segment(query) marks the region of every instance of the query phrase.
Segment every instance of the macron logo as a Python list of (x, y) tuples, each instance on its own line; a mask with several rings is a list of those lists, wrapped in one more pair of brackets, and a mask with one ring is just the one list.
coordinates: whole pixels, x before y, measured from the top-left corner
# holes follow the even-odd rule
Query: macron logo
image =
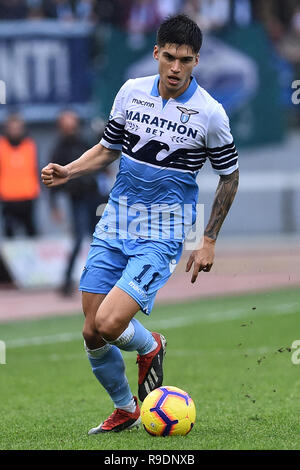
[(132, 101), (132, 103), (139, 105), (148, 107), (153, 108), (154, 108), (154, 103), (149, 102), (141, 100), (140, 100), (133, 98)]
[(132, 281), (131, 281), (127, 284), (130, 286), (141, 295), (145, 298), (147, 297), (144, 291), (136, 284)]

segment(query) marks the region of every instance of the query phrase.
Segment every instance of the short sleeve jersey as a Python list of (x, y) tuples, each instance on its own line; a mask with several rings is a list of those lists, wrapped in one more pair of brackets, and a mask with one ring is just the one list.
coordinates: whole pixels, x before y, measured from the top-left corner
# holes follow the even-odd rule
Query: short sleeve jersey
[[(238, 156), (229, 125), (229, 120), (223, 107), (192, 78), (189, 87), (178, 98), (163, 100), (159, 93), (159, 75), (127, 80), (116, 96), (107, 125), (100, 143), (105, 147), (121, 151), (119, 171), (109, 199), (109, 205), (96, 229), (96, 236), (104, 231), (120, 233), (124, 230), (133, 235), (149, 237), (151, 227), (156, 226), (153, 220), (157, 220), (157, 229), (162, 236), (183, 240), (187, 231), (195, 221), (198, 196), (198, 186), (196, 180), (199, 171), (208, 158), (214, 171), (220, 175), (227, 175), (238, 169)], [(165, 226), (161, 219), (166, 215), (170, 216), (176, 229), (176, 237), (174, 231), (169, 235), (164, 232)], [(117, 219), (121, 209), (127, 212), (126, 226)], [(162, 217), (155, 217), (159, 211)]]

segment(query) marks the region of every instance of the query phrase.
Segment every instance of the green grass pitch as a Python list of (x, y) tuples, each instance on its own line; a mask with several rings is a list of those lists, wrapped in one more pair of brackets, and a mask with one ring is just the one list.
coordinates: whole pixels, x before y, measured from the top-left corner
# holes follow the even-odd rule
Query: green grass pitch
[[(190, 434), (184, 437), (151, 437), (143, 429), (88, 437), (87, 431), (109, 415), (113, 408), (111, 402), (94, 377), (84, 352), (81, 331), (83, 319), (80, 314), (0, 325), (0, 339), (6, 342), (6, 364), (0, 365), (0, 396), (1, 400), (0, 449), (97, 449), (122, 450), (139, 449), (156, 450), (235, 449), (300, 449), (299, 395), (300, 385), (300, 366), (292, 363), (292, 342), (299, 339), (300, 291), (289, 290), (214, 299), (204, 299), (186, 303), (156, 307), (149, 318), (138, 314), (144, 325), (166, 335), (168, 343), (165, 365), (165, 385), (174, 385), (187, 391), (194, 400), (197, 412), (196, 424)], [(133, 393), (137, 393), (137, 370), (134, 353), (124, 353), (128, 377)]]

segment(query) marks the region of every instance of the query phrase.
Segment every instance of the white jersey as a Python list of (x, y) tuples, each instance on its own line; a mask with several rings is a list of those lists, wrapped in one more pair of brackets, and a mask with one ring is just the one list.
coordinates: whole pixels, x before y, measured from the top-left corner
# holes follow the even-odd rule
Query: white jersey
[[(149, 218), (146, 213), (156, 205), (164, 207), (165, 212), (170, 212), (170, 208), (181, 208), (185, 205), (191, 205), (191, 216), (189, 220), (181, 220), (182, 230), (179, 238), (183, 240), (186, 232), (195, 219), (195, 209), (198, 198), (198, 188), (195, 177), (208, 158), (213, 169), (218, 175), (228, 175), (238, 168), (238, 156), (230, 129), (228, 118), (222, 106), (192, 78), (189, 86), (183, 94), (176, 98), (163, 100), (159, 93), (159, 75), (141, 78), (128, 80), (122, 87), (116, 96), (108, 123), (100, 142), (105, 147), (122, 151), (120, 169), (110, 196), (109, 204), (114, 207), (114, 214), (126, 206), (128, 210), (138, 203), (144, 208), (143, 217), (139, 214), (140, 220)], [(120, 227), (111, 221), (111, 216), (107, 210), (96, 229), (95, 236), (104, 230), (120, 232)], [(136, 235), (150, 236), (142, 231), (132, 230)]]

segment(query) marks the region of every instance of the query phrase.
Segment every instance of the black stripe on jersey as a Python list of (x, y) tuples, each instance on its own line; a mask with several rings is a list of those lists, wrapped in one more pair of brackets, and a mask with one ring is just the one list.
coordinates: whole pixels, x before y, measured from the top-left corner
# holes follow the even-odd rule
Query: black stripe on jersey
[[(198, 148), (199, 149), (184, 148), (180, 148), (172, 152), (167, 144), (158, 140), (150, 140), (137, 150), (133, 150), (140, 140), (139, 136), (126, 130), (124, 133), (123, 144), (122, 150), (125, 155), (135, 160), (147, 163), (155, 166), (192, 172), (195, 172), (201, 169), (206, 158), (206, 149)], [(161, 151), (167, 152), (164, 158), (160, 160), (159, 155)]]
[(112, 139), (109, 137), (104, 133), (103, 138), (105, 140), (109, 143), (115, 145), (122, 145), (123, 143), (123, 139)]
[(120, 130), (124, 130), (125, 125), (123, 125), (112, 119), (112, 120), (109, 121), (107, 125), (109, 126), (110, 125), (114, 126), (115, 128)]
[(236, 149), (235, 145), (233, 145), (228, 149), (226, 149), (222, 151), (217, 152), (213, 152), (209, 151), (207, 152), (208, 154), (209, 155), (215, 158), (221, 157), (234, 152)]
[(202, 164), (205, 163), (206, 159), (206, 158), (195, 159), (191, 159), (182, 157), (178, 157), (178, 163), (180, 163), (182, 161), (187, 164), (192, 165)]
[(123, 143), (124, 125), (119, 124), (119, 123), (114, 120), (110, 120), (107, 124), (103, 134), (103, 138), (109, 143), (113, 145), (122, 145)]
[[(206, 160), (206, 155), (202, 156), (195, 155), (194, 157), (187, 154), (187, 156), (184, 156), (184, 158), (185, 160), (190, 161), (197, 161)], [(180, 157), (177, 158), (183, 158), (183, 157), (178, 156)]]
[(233, 158), (235, 159), (228, 161), (230, 162), (224, 163), (226, 164), (216, 166), (213, 162), (212, 164), (212, 167), (216, 170), (220, 170), (227, 169), (236, 165), (237, 161), (237, 158)]
[(212, 164), (217, 165), (217, 166), (225, 163), (234, 158), (237, 158), (238, 156), (238, 154), (236, 150), (235, 152), (230, 154), (225, 157), (221, 158), (215, 158), (209, 157), (212, 163)]
[(105, 128), (104, 134), (102, 135), (107, 136), (110, 138), (114, 140), (118, 140), (122, 139), (123, 135), (122, 134), (118, 134), (118, 135), (112, 133), (110, 130), (106, 129)]
[(208, 154), (209, 153), (213, 153), (220, 152), (224, 150), (229, 149), (234, 146), (234, 141), (233, 141), (229, 144), (227, 144), (223, 146), (219, 147), (207, 147)]
[(227, 157), (236, 153), (237, 153), (237, 151), (235, 147), (231, 148), (233, 149), (227, 150), (226, 150), (217, 154), (214, 154), (208, 153), (209, 158), (210, 158), (216, 161), (219, 159), (222, 159), (223, 157)]
[(205, 162), (207, 157), (207, 153), (205, 148), (200, 148), (196, 149), (180, 149), (173, 153), (174, 158), (176, 154), (176, 161), (171, 162), (171, 167), (173, 168), (191, 171), (196, 171), (200, 170)]
[(180, 162), (174, 162), (171, 164), (165, 166), (168, 167), (182, 170), (196, 172), (194, 171), (199, 171), (202, 167), (204, 163), (204, 162), (200, 164), (200, 163), (196, 165), (188, 164), (180, 164)]
[(118, 136), (122, 136), (124, 132), (123, 130), (118, 130), (112, 126), (108, 125), (107, 125), (105, 129), (107, 131), (111, 132), (113, 135)]
[(211, 163), (213, 169), (217, 170), (224, 170), (233, 167), (237, 164), (238, 154), (233, 140), (231, 143), (220, 147), (211, 148), (207, 148), (207, 153)]
[(198, 153), (187, 152), (186, 154), (189, 159), (195, 159), (206, 158), (207, 156), (207, 155), (206, 151), (202, 152), (196, 152)]
[(115, 135), (119, 136), (123, 134), (124, 131), (123, 130), (119, 130), (118, 128), (118, 130), (112, 126), (108, 125), (107, 125), (105, 129), (109, 131)]
[(103, 134), (103, 138), (109, 143), (115, 145), (122, 145), (123, 143), (124, 125), (122, 125), (113, 120), (110, 120), (107, 124), (106, 126)]

